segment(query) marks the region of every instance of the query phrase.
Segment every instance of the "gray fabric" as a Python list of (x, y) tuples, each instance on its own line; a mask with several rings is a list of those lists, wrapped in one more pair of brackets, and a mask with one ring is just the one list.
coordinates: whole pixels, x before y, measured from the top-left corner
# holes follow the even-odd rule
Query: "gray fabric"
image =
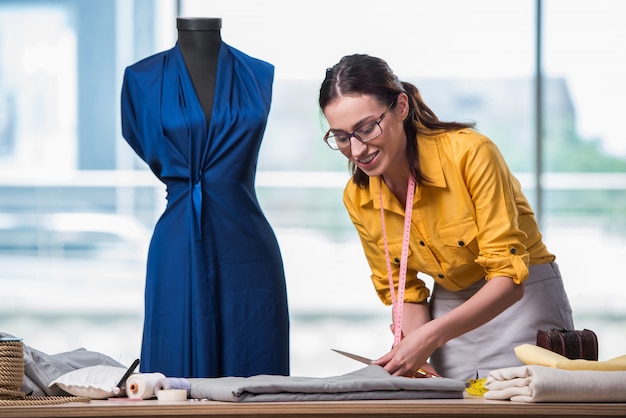
[[(529, 279), (525, 283), (524, 297), (497, 317), (482, 326), (448, 342), (431, 356), (430, 362), (442, 376), (466, 381), (470, 379), (485, 378), (491, 370), (522, 365), (514, 353), (514, 348), (522, 344), (536, 344), (536, 332), (540, 329), (562, 328), (574, 329), (570, 304), (566, 294), (557, 263), (546, 263), (529, 267)], [(435, 318), (443, 315), (461, 304), (475, 294), (486, 282), (482, 280), (464, 291), (453, 292), (436, 285), (431, 300), (431, 316)]]
[(443, 378), (409, 378), (392, 376), (381, 367), (376, 365), (370, 365), (354, 372), (339, 376), (323, 378), (265, 375), (246, 377), (196, 378), (189, 379), (191, 386), (190, 397), (196, 399), (205, 399), (232, 402), (277, 402), (300, 401), (408, 399), (451, 399), (462, 398), (465, 387), (464, 382)]
[[(50, 383), (60, 376), (74, 370), (86, 367), (98, 365), (108, 365), (122, 367), (126, 366), (105, 355), (97, 352), (88, 351), (82, 348), (67, 352), (51, 355), (45, 353), (23, 344), (24, 356), (24, 381), (20, 389), (28, 396), (65, 396), (69, 395), (55, 385), (51, 388), (47, 387)], [(0, 338), (5, 337), (15, 337), (12, 335), (0, 331)]]

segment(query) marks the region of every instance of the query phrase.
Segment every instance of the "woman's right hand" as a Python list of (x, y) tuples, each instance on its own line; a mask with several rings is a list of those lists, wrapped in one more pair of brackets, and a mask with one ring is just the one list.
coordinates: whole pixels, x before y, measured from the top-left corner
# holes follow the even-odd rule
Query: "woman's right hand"
[[(441, 377), (436, 371), (433, 366), (426, 362), (419, 368), (414, 372), (413, 376), (409, 376), (407, 377), (424, 378), (437, 377)], [(390, 331), (394, 334), (394, 325), (393, 322), (390, 326)], [(405, 333), (401, 332), (401, 339), (404, 339), (404, 334)]]
[(391, 375), (412, 377), (418, 369), (426, 367), (425, 370), (432, 374), (437, 375), (431, 365), (427, 365), (427, 360), (437, 347), (428, 343), (429, 339), (426, 325), (410, 332), (397, 344), (387, 353), (373, 363), (384, 367)]

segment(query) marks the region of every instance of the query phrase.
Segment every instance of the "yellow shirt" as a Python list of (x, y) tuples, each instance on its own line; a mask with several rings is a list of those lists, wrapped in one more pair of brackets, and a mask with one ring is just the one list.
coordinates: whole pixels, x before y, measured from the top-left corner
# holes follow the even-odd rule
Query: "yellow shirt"
[[(419, 271), (430, 276), (439, 284), (450, 291), (463, 290), (484, 277), (487, 281), (494, 276), (509, 276), (518, 284), (528, 278), (528, 266), (552, 261), (556, 258), (546, 248), (531, 208), (522, 192), (519, 182), (511, 173), (496, 145), (488, 138), (471, 129), (466, 129), (430, 137), (419, 136), (418, 146), (421, 169), (429, 182), (416, 188), (412, 216), (405, 296), (406, 302), (421, 302), (426, 300), (430, 293), (424, 282), (416, 276)], [(394, 281), (397, 289), (404, 222), (404, 207), (386, 185), (377, 178), (370, 178), (369, 186), (362, 190), (350, 180), (344, 191), (344, 204), (358, 232), (372, 273), (371, 278), (381, 300), (387, 305), (391, 304), (383, 241), (379, 199), (382, 191), (388, 244)]]

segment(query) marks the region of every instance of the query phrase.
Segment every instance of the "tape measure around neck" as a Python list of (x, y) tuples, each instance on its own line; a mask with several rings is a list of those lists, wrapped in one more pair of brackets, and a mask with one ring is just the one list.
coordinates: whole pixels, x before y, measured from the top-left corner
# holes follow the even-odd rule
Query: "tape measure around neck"
[(402, 245), (399, 274), (398, 291), (396, 295), (391, 266), (386, 230), (384, 211), (382, 193), (382, 177), (379, 178), (380, 182), (380, 206), (382, 226), (382, 231), (384, 243), (387, 273), (392, 302), (392, 308), (394, 327), (394, 346), (399, 343), (402, 338), (402, 321), (404, 296), (406, 281), (409, 242), (410, 236), (412, 211), (415, 188), (415, 181), (411, 175), (409, 175), (406, 200)]

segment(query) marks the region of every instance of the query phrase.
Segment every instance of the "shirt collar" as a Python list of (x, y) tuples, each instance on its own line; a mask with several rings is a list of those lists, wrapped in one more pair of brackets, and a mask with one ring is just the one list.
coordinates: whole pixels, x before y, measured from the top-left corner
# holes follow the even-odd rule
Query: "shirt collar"
[[(423, 173), (429, 180), (426, 184), (430, 187), (446, 188), (446, 182), (439, 147), (441, 134), (438, 136), (428, 136), (420, 137), (419, 142), (419, 150), (420, 166)], [(387, 191), (383, 192), (380, 185), (380, 179), (378, 176), (369, 178), (369, 194), (362, 194), (361, 207), (370, 204), (376, 209), (380, 209), (380, 193), (383, 193), (383, 206), (387, 209), (401, 214), (404, 213), (404, 209), (392, 195), (387, 186), (383, 184), (382, 188)], [(421, 196), (421, 186), (416, 187), (414, 202), (417, 202)]]

